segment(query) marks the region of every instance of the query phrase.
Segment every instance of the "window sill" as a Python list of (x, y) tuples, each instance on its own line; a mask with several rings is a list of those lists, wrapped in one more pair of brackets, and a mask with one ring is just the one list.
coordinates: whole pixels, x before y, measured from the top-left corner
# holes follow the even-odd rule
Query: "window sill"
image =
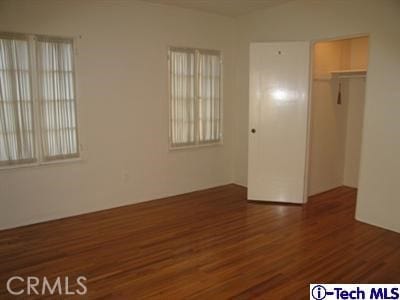
[(192, 150), (196, 149), (205, 148), (216, 147), (223, 146), (223, 141), (218, 141), (220, 142), (206, 143), (199, 144), (180, 146), (173, 146), (169, 145), (169, 151), (173, 151), (186, 150)]
[(81, 163), (85, 161), (85, 160), (82, 156), (79, 157), (66, 159), (50, 161), (21, 164), (16, 165), (4, 166), (0, 167), (0, 172), (3, 171), (9, 171), (21, 169), (34, 168), (38, 168), (54, 166), (68, 164), (77, 163)]

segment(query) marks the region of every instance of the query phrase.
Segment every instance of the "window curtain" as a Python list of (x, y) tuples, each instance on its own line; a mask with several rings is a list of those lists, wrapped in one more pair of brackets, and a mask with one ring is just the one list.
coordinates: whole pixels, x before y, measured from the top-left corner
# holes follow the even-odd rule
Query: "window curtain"
[(171, 119), (170, 126), (171, 146), (178, 146), (191, 145), (195, 143), (195, 54), (194, 50), (190, 50), (171, 48), (169, 54), (170, 87), (171, 99), (170, 104), (170, 115)]
[(204, 51), (200, 50), (198, 58), (198, 89), (199, 111), (198, 115), (199, 129), (199, 143), (219, 142), (221, 138), (221, 65), (219, 52), (215, 51)]
[(43, 160), (54, 160), (75, 157), (79, 156), (77, 132), (76, 99), (74, 81), (74, 55), (73, 41), (68, 39), (55, 39), (44, 37), (39, 37), (37, 41), (37, 60), (39, 95), (39, 100), (41, 104), (41, 123)]
[(30, 73), (30, 63), (28, 45), (28, 39), (8, 37), (0, 37), (0, 165), (8, 165), (35, 162), (34, 143), (33, 106), (31, 90)]

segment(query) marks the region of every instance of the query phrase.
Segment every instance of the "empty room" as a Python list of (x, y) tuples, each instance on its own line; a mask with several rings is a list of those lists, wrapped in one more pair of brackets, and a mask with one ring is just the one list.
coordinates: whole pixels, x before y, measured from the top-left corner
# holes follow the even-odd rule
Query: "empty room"
[(400, 299), (400, 0), (0, 0), (0, 299)]

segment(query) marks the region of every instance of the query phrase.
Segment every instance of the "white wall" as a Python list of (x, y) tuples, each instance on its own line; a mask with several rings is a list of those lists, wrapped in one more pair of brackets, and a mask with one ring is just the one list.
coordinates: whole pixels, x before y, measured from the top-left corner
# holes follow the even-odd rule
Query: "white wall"
[[(337, 86), (329, 80), (314, 80), (312, 90), (311, 131), (310, 129), (309, 160), (308, 195), (314, 195), (328, 190), (343, 185), (343, 176), (345, 165), (346, 118), (346, 109), (345, 105), (337, 105)], [(347, 82), (342, 82), (342, 100), (344, 103), (347, 99)]]
[(366, 78), (352, 78), (347, 80), (347, 96), (345, 100), (347, 120), (346, 119), (345, 150), (344, 160), (343, 181), (343, 185), (353, 187), (358, 187), (359, 172), (360, 166), (360, 157), (361, 153), (363, 121), (365, 102), (365, 88)]
[[(133, 1), (91, 1), (72, 0), (18, 1), (8, 0), (0, 2), (0, 31), (46, 34), (64, 36), (82, 36), (78, 46), (78, 88), (82, 130), (86, 158), (84, 162), (41, 167), (0, 171), (0, 228), (6, 228), (123, 205), (225, 184), (232, 182), (232, 121), (234, 20), (228, 18), (176, 8)], [(168, 151), (167, 45), (198, 47), (222, 50), (224, 57), (224, 145), (190, 150)]]
[(399, 131), (400, 127), (400, 110), (398, 72), (400, 68), (400, 2), (396, 0), (369, 0), (331, 1), (297, 0), (272, 8), (241, 17), (238, 21), (238, 51), (236, 55), (237, 66), (235, 108), (235, 131), (234, 174), (235, 182), (243, 185), (247, 185), (247, 148), (248, 126), (248, 83), (249, 43), (257, 41), (315, 40), (367, 33), (370, 33), (370, 52), (368, 80), (366, 90), (366, 105), (365, 110), (358, 201), (356, 217), (360, 220), (400, 232), (400, 219), (397, 213), (400, 211), (399, 182), (400, 161), (399, 157), (400, 147)]
[(365, 78), (353, 78), (342, 80), (341, 93), (342, 105), (337, 105), (337, 82), (333, 82), (329, 80), (314, 80), (312, 92), (312, 108), (310, 142), (308, 195), (314, 195), (343, 185), (356, 188), (358, 187), (363, 122), (365, 99)]
[[(346, 112), (347, 116), (346, 129), (345, 156), (343, 179), (343, 184), (352, 187), (358, 187), (361, 156), (362, 135), (365, 104), (365, 100), (366, 78), (352, 78), (347, 80), (347, 93)], [(368, 38), (350, 39), (350, 52), (351, 52), (349, 61), (351, 69), (368, 69), (368, 57), (369, 51)]]

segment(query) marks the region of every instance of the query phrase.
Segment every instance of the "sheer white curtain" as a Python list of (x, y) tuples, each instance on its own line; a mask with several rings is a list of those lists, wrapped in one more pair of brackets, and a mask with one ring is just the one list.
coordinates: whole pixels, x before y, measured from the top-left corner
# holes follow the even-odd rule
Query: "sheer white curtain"
[(38, 37), (36, 50), (37, 54), (38, 83), (39, 93), (39, 100), (41, 104), (41, 123), (43, 160), (54, 160), (75, 157), (79, 157), (79, 152), (77, 132), (76, 99), (74, 81), (74, 58), (73, 41), (69, 39), (55, 39), (44, 37)]
[(29, 43), (27, 38), (6, 36), (0, 37), (0, 165), (8, 165), (33, 162), (36, 160), (34, 151), (35, 147), (34, 142), (33, 109), (30, 76)]
[(171, 146), (176, 146), (193, 145), (195, 142), (195, 87), (195, 51), (190, 49), (170, 48), (169, 55), (170, 87), (170, 130)]
[(220, 141), (221, 137), (221, 61), (219, 52), (215, 51), (199, 50), (198, 59), (198, 92), (199, 110), (198, 114), (199, 130), (199, 143), (208, 143)]

